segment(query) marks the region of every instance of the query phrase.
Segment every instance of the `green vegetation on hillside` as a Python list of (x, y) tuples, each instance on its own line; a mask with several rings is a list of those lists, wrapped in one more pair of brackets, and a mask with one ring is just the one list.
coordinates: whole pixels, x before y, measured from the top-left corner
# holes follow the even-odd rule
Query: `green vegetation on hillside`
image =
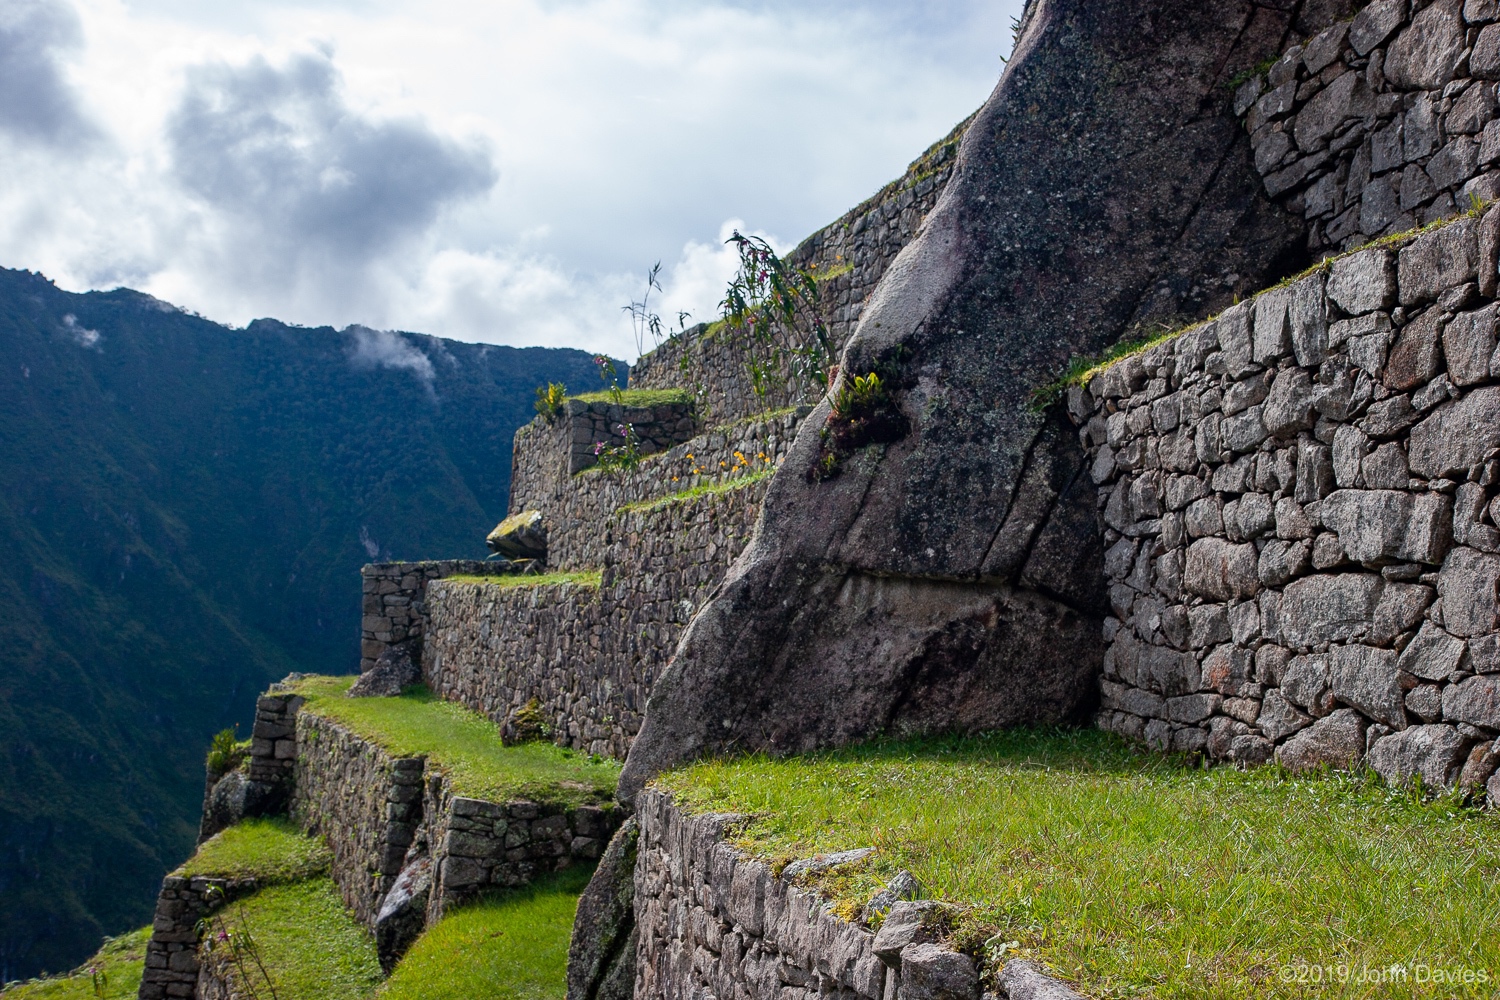
[(246, 819), (218, 833), (200, 845), (194, 855), (173, 873), (180, 876), (254, 877), (262, 884), (286, 883), (300, 881), (327, 870), (331, 862), (331, 853), (321, 839), (305, 835), (286, 817)]
[(448, 581), (470, 584), (479, 584), (504, 588), (522, 588), (571, 584), (583, 587), (596, 588), (602, 583), (602, 571), (580, 571), (578, 572), (557, 572), (533, 575), (505, 574), (492, 576), (456, 575), (444, 578)]
[(563, 805), (611, 801), (618, 779), (620, 764), (543, 742), (504, 746), (498, 725), (461, 705), (442, 701), (425, 688), (416, 686), (398, 698), (348, 698), (343, 695), (353, 683), (353, 677), (317, 677), (301, 681), (296, 690), (309, 699), (302, 710), (333, 719), (396, 756), (426, 756), (429, 765), (449, 773), (455, 794), (497, 802), (520, 798)]
[[(1293, 778), (1275, 768), (1202, 770), (1094, 730), (1015, 732), (981, 738), (881, 743), (789, 759), (754, 757), (703, 763), (661, 777), (658, 783), (691, 809), (755, 814), (738, 843), (774, 863), (825, 851), (875, 846), (873, 861), (823, 883), (850, 914), (899, 869), (909, 869), (936, 897), (972, 907), (958, 928), (958, 944), (995, 957), (1033, 956), (1094, 997), (1224, 998), (1305, 996), (1318, 989), (1299, 975), (1374, 974), (1402, 966), (1406, 982), (1346, 983), (1326, 995), (1369, 997), (1428, 995), (1492, 998), (1500, 971), (1500, 937), (1487, 931), (1500, 917), (1500, 820), (1448, 800), (1392, 792), (1366, 774)], [(1435, 994), (1417, 984), (1418, 969), (1487, 970), (1487, 984), (1447, 985)]]
[[(74, 968), (104, 937), (148, 922), (162, 875), (193, 850), (203, 790), (203, 758), (213, 732), (236, 725), (248, 736), (256, 691), (290, 671), (354, 669), (358, 657), (359, 565), (374, 559), (483, 556), (483, 538), (506, 510), (512, 432), (533, 418), (534, 386), (551, 381), (585, 385), (598, 377), (589, 353), (457, 343), (411, 334), (376, 336), (258, 321), (232, 330), (129, 290), (71, 295), (34, 273), (0, 269), (0, 335), (10, 360), (0, 375), (0, 603), (0, 845), (0, 979)], [(417, 368), (382, 365), (382, 344), (417, 364)]]
[[(285, 885), (267, 888), (222, 909), (216, 917), (231, 935), (248, 929), (278, 1000), (359, 1000), (370, 995), (382, 979), (374, 942), (367, 930), (345, 908), (335, 883), (328, 877), (316, 877)], [(265, 977), (253, 962), (246, 962), (246, 972), (262, 998), (271, 995), (264, 985)], [(239, 970), (228, 973), (237, 979)]]
[(566, 993), (566, 959), (577, 901), (592, 872), (586, 867), (574, 867), (505, 893), (453, 911), (418, 940), (377, 995), (378, 1000), (562, 1000)]
[(69, 975), (12, 984), (0, 991), (5, 1000), (133, 1000), (137, 995), (143, 974), (145, 949), (152, 930), (149, 926), (120, 936), (107, 939), (97, 954)]

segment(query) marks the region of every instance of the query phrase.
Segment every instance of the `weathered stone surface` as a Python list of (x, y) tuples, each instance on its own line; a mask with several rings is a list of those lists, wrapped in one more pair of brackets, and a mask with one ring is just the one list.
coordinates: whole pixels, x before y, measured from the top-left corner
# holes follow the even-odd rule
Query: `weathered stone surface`
[(1262, 418), (1266, 428), (1273, 437), (1287, 437), (1301, 430), (1311, 429), (1314, 422), (1312, 384), (1309, 374), (1303, 368), (1291, 368), (1277, 374), (1263, 409)]
[(415, 859), (402, 870), (382, 902), (374, 923), (377, 954), (383, 970), (388, 974), (425, 928), (428, 903), (433, 881), (432, 859), (425, 855)]
[(1453, 672), (1458, 669), (1466, 651), (1466, 642), (1449, 634), (1433, 623), (1426, 621), (1417, 635), (1401, 654), (1397, 669), (1419, 678), (1436, 681), (1445, 680)]
[(1217, 538), (1202, 538), (1188, 546), (1183, 581), (1184, 587), (1191, 593), (1207, 598), (1220, 601), (1253, 596), (1259, 589), (1258, 558), (1254, 545), (1249, 543), (1236, 544)]
[(541, 511), (529, 510), (511, 515), (502, 521), (486, 538), (486, 545), (494, 552), (511, 559), (547, 559), (547, 526)]
[(1396, 729), (1405, 728), (1404, 698), (1397, 665), (1398, 655), (1395, 651), (1357, 644), (1333, 647), (1329, 654), (1330, 688), (1337, 699), (1357, 709), (1367, 717)]
[(1289, 770), (1296, 772), (1311, 770), (1323, 766), (1341, 770), (1351, 770), (1358, 765), (1364, 754), (1366, 722), (1352, 709), (1339, 709), (1293, 736), (1276, 751), (1275, 760)]
[(939, 934), (936, 928), (939, 905), (933, 901), (921, 900), (897, 902), (890, 910), (873, 940), (871, 948), (874, 955), (893, 968), (901, 968), (906, 948), (935, 940)]
[(1029, 961), (1017, 959), (1007, 963), (997, 979), (1009, 1000), (1083, 1000), (1082, 996), (1063, 983), (1047, 975)]
[(1443, 315), (1438, 308), (1432, 308), (1402, 327), (1389, 353), (1384, 370), (1383, 383), (1394, 391), (1407, 391), (1424, 385), (1441, 371), (1441, 332)]
[[(1075, 354), (1098, 350), (1140, 319), (1228, 304), (1235, 289), (1195, 278), (1235, 273), (1246, 287), (1263, 284), (1278, 255), (1297, 244), (1296, 228), (1268, 209), (1216, 67), (1263, 59), (1275, 33), (1244, 32), (1252, 6), (1239, 0), (1211, 12), (1185, 0), (1156, 3), (1149, 40), (1139, 32), (1141, 9), (1056, 0), (1030, 7), (1013, 57), (998, 88), (964, 135), (957, 170), (920, 234), (886, 272), (841, 360), (841, 372), (891, 371), (892, 405), (910, 428), (901, 440), (854, 449), (831, 479), (806, 474), (819, 461), (830, 407), (815, 409), (768, 492), (755, 540), (684, 635), (672, 664), (655, 686), (644, 726), (631, 749), (620, 791), (627, 800), (656, 770), (727, 745), (787, 751), (849, 740), (884, 729), (979, 728), (1075, 716), (1084, 710), (1101, 655), (1096, 638), (1103, 605), (1054, 582), (1098, 566), (1099, 555), (1072, 541), (1014, 569), (986, 567), (992, 552), (1026, 552), (1008, 539), (1056, 529), (1079, 541), (1093, 536), (1093, 498), (1070, 488), (1087, 477), (1074, 435), (1026, 411), (1027, 393)], [(1096, 146), (1113, 150), (1110, 170), (1079, 179), (1075, 150)], [(1043, 260), (1071, 260), (1069, 288), (1034, 279)], [(1153, 226), (1100, 229), (1098, 218), (1139, 218), (1149, 209)], [(938, 573), (949, 579), (994, 578), (1018, 589), (932, 581)], [(1013, 512), (1009, 497), (1024, 498), (1025, 517)], [(1171, 78), (1156, 73), (1170, 52)], [(863, 663), (856, 676), (841, 665)]]
[(371, 669), (361, 674), (347, 693), (347, 697), (393, 697), (399, 695), (405, 687), (421, 680), (420, 668), (413, 661), (408, 648), (401, 646), (393, 646), (382, 652)]
[(1500, 387), (1486, 386), (1474, 390), (1458, 401), (1442, 405), (1411, 429), (1409, 456), (1412, 471), (1419, 476), (1467, 478), (1469, 469), (1483, 462), (1491, 451), (1500, 447)]
[(1308, 576), (1288, 584), (1282, 598), (1279, 617), (1283, 639), (1289, 646), (1310, 646), (1320, 642), (1340, 642), (1361, 638), (1368, 634), (1384, 583), (1378, 575), (1362, 573), (1343, 573)]
[(1385, 43), (1405, 21), (1410, 7), (1410, 0), (1377, 0), (1360, 11), (1352, 23), (1348, 37), (1349, 44), (1358, 55), (1365, 56), (1374, 48)]
[(967, 956), (929, 943), (918, 943), (907, 946), (901, 953), (901, 995), (916, 1000), (979, 1000), (979, 978), (973, 960)]
[(1441, 564), (1451, 542), (1452, 522), (1452, 499), (1440, 494), (1412, 494), (1403, 490), (1337, 490), (1323, 501), (1320, 516), (1324, 525), (1337, 532), (1345, 553), (1351, 560), (1370, 564), (1393, 560)]
[(567, 1000), (631, 1000), (635, 984), (636, 920), (633, 904), (639, 826), (631, 817), (614, 834), (578, 904), (570, 943), (567, 968)]
[(1374, 742), (1368, 753), (1368, 764), (1392, 786), (1401, 786), (1418, 777), (1427, 789), (1450, 788), (1457, 784), (1464, 763), (1469, 742), (1452, 725), (1432, 724), (1415, 726), (1401, 732), (1382, 737)]
[(1312, 717), (1296, 708), (1279, 690), (1274, 689), (1267, 692), (1255, 724), (1273, 742), (1279, 741), (1292, 734), (1305, 728), (1313, 722)]
[(1363, 251), (1335, 261), (1331, 267), (1327, 287), (1328, 296), (1343, 312), (1356, 316), (1390, 308), (1396, 304), (1398, 291), (1396, 259), (1390, 252), (1380, 249)]
[(1476, 219), (1466, 219), (1421, 236), (1399, 253), (1398, 268), (1401, 304), (1408, 306), (1435, 299), (1443, 290), (1474, 280), (1477, 272), (1478, 251)]
[(1500, 678), (1493, 675), (1477, 675), (1447, 687), (1442, 694), (1442, 715), (1445, 720), (1456, 723), (1466, 723), (1492, 730), (1500, 731)]
[(1440, 87), (1452, 80), (1456, 75), (1465, 50), (1465, 32), (1461, 14), (1462, 0), (1440, 0), (1416, 15), (1410, 24), (1390, 46), (1384, 65), (1384, 76), (1397, 86), (1408, 89), (1432, 89)]
[(1476, 636), (1496, 631), (1497, 585), (1500, 581), (1500, 556), (1461, 547), (1453, 550), (1445, 561), (1438, 579), (1438, 592), (1443, 601), (1443, 622), (1447, 632), (1460, 637)]

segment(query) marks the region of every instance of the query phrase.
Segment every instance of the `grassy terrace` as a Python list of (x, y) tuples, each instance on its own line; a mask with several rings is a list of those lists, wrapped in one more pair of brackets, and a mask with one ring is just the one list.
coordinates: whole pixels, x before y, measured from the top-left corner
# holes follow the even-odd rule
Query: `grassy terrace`
[(526, 588), (567, 584), (590, 588), (597, 588), (601, 585), (602, 577), (601, 571), (583, 571), (579, 572), (558, 572), (535, 575), (503, 574), (491, 576), (473, 575), (454, 575), (444, 579), (459, 583), (480, 584), (505, 588)]
[(707, 497), (723, 494), (748, 487), (770, 478), (775, 474), (775, 468), (766, 468), (724, 480), (700, 485), (663, 497), (624, 504), (616, 510), (615, 514), (648, 513)]
[(202, 844), (194, 855), (173, 873), (180, 876), (254, 877), (263, 885), (287, 883), (304, 880), (327, 871), (331, 861), (331, 854), (321, 840), (305, 836), (288, 819), (278, 817), (245, 820), (219, 833)]
[(566, 965), (568, 946), (578, 898), (592, 873), (589, 868), (577, 867), (537, 880), (530, 885), (453, 911), (414, 944), (378, 995), (378, 1000), (562, 1000), (566, 992)]
[(497, 724), (459, 705), (440, 700), (424, 688), (414, 688), (397, 698), (348, 698), (344, 696), (354, 677), (314, 677), (300, 682), (297, 691), (309, 700), (303, 709), (337, 721), (396, 756), (426, 756), (429, 764), (448, 773), (456, 794), (491, 801), (505, 801), (518, 798), (567, 805), (612, 801), (620, 765), (543, 742), (503, 746)]
[[(1292, 778), (1272, 768), (1200, 770), (1172, 758), (1137, 750), (1098, 731), (1051, 731), (946, 741), (890, 742), (784, 760), (755, 757), (704, 763), (665, 776), (657, 782), (690, 809), (753, 813), (758, 817), (741, 835), (740, 845), (775, 864), (821, 851), (876, 846), (871, 864), (822, 883), (848, 915), (901, 867), (911, 870), (935, 897), (970, 906), (955, 932), (960, 947), (991, 957), (1032, 956), (1094, 997), (1494, 997), (1500, 961), (1500, 819), (1445, 798), (1434, 801), (1390, 791), (1367, 775)], [(1433, 969), (1485, 976), (1486, 982), (1422, 984)]]
[(151, 933), (150, 926), (107, 940), (98, 953), (81, 967), (68, 975), (17, 983), (0, 990), (6, 1000), (126, 1000), (136, 997), (143, 976), (145, 949)]
[[(655, 390), (641, 389), (627, 390), (620, 391), (620, 403), (627, 407), (649, 407), (658, 405), (685, 404), (693, 401), (693, 394), (687, 390), (675, 389)], [(571, 396), (568, 399), (588, 403), (616, 403), (615, 394), (607, 390)]]

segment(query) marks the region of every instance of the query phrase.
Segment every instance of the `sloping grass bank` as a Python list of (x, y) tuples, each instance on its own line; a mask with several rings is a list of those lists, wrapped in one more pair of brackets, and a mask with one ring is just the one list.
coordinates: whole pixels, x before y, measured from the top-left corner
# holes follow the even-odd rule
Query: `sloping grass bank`
[(445, 916), (415, 943), (377, 996), (381, 1000), (563, 1000), (566, 994), (566, 960), (577, 900), (593, 871), (577, 866), (540, 879), (527, 886), (466, 906)]
[(1018, 955), (1036, 958), (1093, 997), (1211, 998), (1496, 996), (1500, 980), (1500, 820), (1448, 798), (1431, 801), (1390, 790), (1365, 775), (1292, 778), (1272, 768), (1200, 770), (1173, 758), (1139, 751), (1111, 735), (1089, 730), (1005, 733), (983, 738), (885, 743), (782, 760), (753, 757), (699, 764), (658, 779), (687, 809), (755, 813), (739, 844), (774, 863), (823, 851), (876, 846), (872, 864), (827, 880), (823, 886), (850, 914), (901, 867), (912, 871), (933, 896), (972, 907), (958, 928), (957, 943), (994, 961)]
[(7, 1000), (125, 1000), (136, 997), (143, 977), (145, 949), (151, 933), (150, 926), (106, 940), (98, 953), (78, 969), (67, 975), (14, 983), (0, 989), (0, 995)]
[(496, 723), (462, 706), (441, 700), (421, 686), (395, 698), (346, 698), (345, 693), (355, 680), (351, 677), (314, 677), (298, 683), (297, 691), (308, 699), (303, 709), (337, 721), (395, 756), (426, 756), (430, 765), (448, 773), (456, 794), (497, 802), (520, 798), (569, 806), (612, 801), (620, 764), (543, 742), (504, 746)]

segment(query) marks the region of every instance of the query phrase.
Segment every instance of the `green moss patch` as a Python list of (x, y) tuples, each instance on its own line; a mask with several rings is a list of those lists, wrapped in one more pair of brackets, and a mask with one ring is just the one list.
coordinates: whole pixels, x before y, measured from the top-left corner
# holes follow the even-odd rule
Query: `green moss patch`
[(452, 911), (415, 943), (377, 996), (381, 1000), (563, 1000), (566, 994), (566, 966), (568, 947), (578, 898), (592, 872), (579, 866), (536, 881), (526, 887)]
[(145, 950), (152, 928), (146, 927), (117, 937), (106, 939), (98, 953), (78, 969), (66, 975), (10, 984), (0, 991), (5, 1000), (124, 1000), (136, 997), (143, 977)]
[[(620, 391), (618, 402), (627, 407), (650, 407), (660, 405), (691, 404), (694, 398), (690, 391), (678, 389), (629, 389)], [(606, 390), (572, 396), (570, 399), (586, 403), (617, 403), (615, 393)]]
[(219, 935), (221, 931), (234, 935), (248, 934), (261, 961), (248, 957), (229, 971), (231, 979), (248, 982), (258, 997), (276, 996), (279, 1000), (358, 1000), (371, 994), (382, 979), (374, 942), (365, 928), (346, 910), (331, 878), (317, 878), (265, 889), (218, 912), (208, 933), (222, 956), (233, 953)]
[(491, 576), (465, 575), (455, 575), (444, 579), (457, 583), (478, 584), (503, 588), (523, 588), (571, 584), (583, 587), (596, 588), (601, 585), (602, 575), (601, 571), (584, 571), (580, 572), (560, 572), (534, 575), (506, 574)]
[(354, 677), (315, 677), (300, 682), (296, 690), (309, 700), (302, 710), (333, 719), (397, 757), (426, 756), (429, 765), (447, 773), (457, 795), (499, 802), (521, 798), (569, 807), (612, 800), (619, 773), (619, 764), (544, 742), (503, 746), (498, 725), (461, 705), (442, 701), (422, 686), (394, 698), (345, 698)]
[(253, 877), (263, 885), (298, 881), (328, 870), (332, 855), (321, 839), (307, 836), (284, 817), (245, 820), (208, 839), (174, 874), (184, 877), (203, 876), (231, 878)]
[(648, 513), (681, 504), (689, 503), (701, 498), (715, 496), (743, 489), (768, 479), (775, 474), (775, 468), (767, 468), (723, 481), (696, 486), (665, 497), (622, 505), (616, 510), (616, 514)]
[[(957, 929), (958, 944), (998, 962), (1017, 954), (1037, 959), (1092, 997), (1212, 998), (1494, 996), (1500, 971), (1500, 937), (1487, 931), (1500, 916), (1500, 819), (1449, 800), (1390, 791), (1370, 775), (1289, 776), (1275, 768), (1202, 770), (1171, 757), (1141, 751), (1108, 734), (1090, 730), (1005, 733), (983, 738), (885, 743), (788, 759), (753, 757), (699, 764), (658, 779), (691, 810), (748, 812), (758, 818), (741, 834), (740, 845), (773, 862), (823, 851), (876, 846), (872, 862), (822, 884), (851, 913), (899, 869), (908, 869), (937, 897), (971, 907)], [(1460, 982), (1432, 983), (1433, 970), (1460, 975)]]

